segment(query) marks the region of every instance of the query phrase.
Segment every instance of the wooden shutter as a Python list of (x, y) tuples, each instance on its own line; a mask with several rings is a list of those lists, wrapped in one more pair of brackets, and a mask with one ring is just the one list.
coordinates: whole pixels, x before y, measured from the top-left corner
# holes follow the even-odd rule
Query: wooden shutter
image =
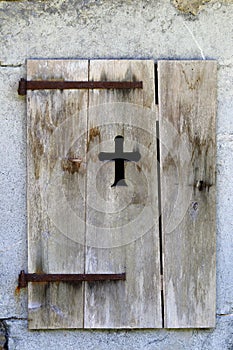
[[(156, 85), (154, 61), (146, 60), (27, 60), (27, 80), (66, 81), (143, 81), (143, 89), (97, 89), (43, 90), (27, 91), (28, 137), (28, 267), (29, 273), (64, 274), (117, 274), (126, 273), (126, 281), (59, 282), (29, 283), (29, 329), (51, 328), (119, 328), (210, 327), (214, 326), (215, 307), (215, 144), (216, 66), (215, 62), (169, 61), (160, 61), (158, 67), (159, 105), (155, 104)], [(124, 152), (138, 151), (141, 157), (138, 161), (127, 161), (124, 165), (127, 186), (111, 187), (115, 174), (114, 161), (101, 161), (98, 155), (102, 152), (114, 152), (114, 138), (119, 135), (124, 138)]]
[(216, 148), (215, 133), (216, 97), (216, 61), (160, 61), (158, 65), (159, 79), (159, 94), (161, 157), (161, 191), (163, 246), (164, 260), (164, 292), (165, 328), (211, 327), (215, 326), (215, 300), (216, 296), (215, 285), (216, 262), (215, 249), (216, 242), (215, 215), (215, 164)]
[[(37, 90), (27, 92), (27, 100), (28, 122), (27, 128), (28, 144), (28, 186), (27, 190), (28, 202), (28, 270), (32, 273), (84, 273), (84, 249), (85, 229), (84, 225), (76, 226), (80, 223), (72, 211), (76, 211), (81, 218), (80, 222), (85, 221), (85, 198), (86, 180), (85, 170), (88, 94), (87, 90)], [(29, 283), (28, 293), (29, 328), (33, 329), (42, 328), (78, 328), (83, 327), (83, 299), (84, 287), (82, 283)], [(27, 65), (27, 80), (63, 80), (72, 81), (79, 80), (88, 81), (88, 61), (64, 60), (28, 60)], [(68, 161), (68, 157), (78, 157), (83, 156), (82, 168), (78, 172)], [(78, 112), (82, 110), (82, 115)]]
[[(58, 90), (28, 91), (28, 140), (29, 144), (28, 161), (29, 272), (58, 273), (119, 273), (126, 272), (126, 281), (105, 281), (99, 282), (30, 284), (29, 289), (29, 328), (136, 328), (161, 327), (161, 301), (159, 235), (158, 221), (156, 151), (156, 110), (152, 110), (155, 101), (154, 66), (153, 61), (109, 61), (39, 60), (29, 60), (28, 65), (28, 80), (52, 80), (135, 81), (143, 81), (143, 89), (121, 90)], [(130, 181), (128, 186), (111, 188), (114, 177), (114, 165), (111, 161), (103, 163), (97, 158), (100, 151), (114, 151), (114, 138), (118, 135), (124, 136), (124, 148), (130, 152), (136, 147), (141, 154), (139, 163), (128, 162), (125, 166), (126, 178)], [(81, 158), (77, 170), (70, 164), (68, 158)]]

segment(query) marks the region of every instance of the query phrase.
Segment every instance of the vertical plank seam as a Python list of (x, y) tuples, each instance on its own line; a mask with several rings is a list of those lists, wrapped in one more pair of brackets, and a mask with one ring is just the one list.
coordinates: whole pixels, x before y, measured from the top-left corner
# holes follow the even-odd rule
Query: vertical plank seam
[[(28, 201), (29, 203), (29, 193), (28, 189), (29, 179), (29, 166), (28, 162), (29, 156), (29, 146), (28, 148), (29, 142), (29, 135), (28, 137), (29, 131), (29, 111), (28, 113), (29, 105), (29, 98), (27, 94), (26, 95), (26, 210), (27, 218), (26, 222), (27, 230), (27, 250), (28, 258), (27, 256), (28, 271), (30, 272), (32, 271), (29, 271), (29, 229), (29, 215), (28, 217), (29, 206)], [(27, 60), (26, 66), (26, 70), (27, 80), (28, 78), (28, 62)]]
[[(31, 272), (31, 265), (29, 271), (29, 263), (30, 249), (29, 228), (30, 227), (29, 222), (29, 214), (28, 216), (29, 210), (29, 188), (28, 190), (29, 182), (29, 114), (30, 116), (29, 109), (29, 97), (26, 93), (26, 213), (27, 217), (26, 221), (27, 235), (27, 267), (29, 272)], [(28, 61), (27, 59), (26, 68), (26, 74), (28, 80), (28, 69), (29, 69), (28, 65)], [(31, 322), (29, 316), (28, 319), (28, 323), (27, 328), (30, 329), (30, 326)], [(27, 300), (27, 312), (29, 315), (29, 300)], [(28, 289), (28, 294), (29, 292), (29, 287)]]
[(158, 202), (159, 222), (159, 242), (160, 262), (160, 273), (161, 277), (160, 281), (161, 291), (161, 312), (162, 324), (162, 328), (164, 328), (164, 298), (163, 277), (163, 247), (162, 226), (162, 220), (161, 199), (161, 182), (160, 161), (160, 142), (159, 125), (159, 121), (156, 121), (156, 129), (157, 149), (157, 167), (158, 189), (157, 187), (158, 193)]
[(158, 65), (156, 62), (154, 65), (154, 75), (155, 91), (155, 104), (158, 105)]
[[(87, 247), (86, 246), (86, 236), (87, 228), (86, 230), (87, 222), (87, 184), (88, 178), (87, 173), (86, 171), (85, 190), (85, 195), (84, 193), (85, 200), (84, 211), (85, 209), (84, 216), (85, 223), (84, 244), (84, 273), (86, 273), (86, 251)], [(89, 122), (89, 103), (90, 95), (89, 97), (90, 91), (88, 88), (87, 97), (87, 109), (86, 118), (87, 116), (86, 125), (86, 129), (87, 127), (86, 134), (86, 156), (85, 154), (86, 160), (86, 170), (87, 168), (87, 162), (88, 140), (89, 132), (88, 128)], [(86, 296), (86, 282), (82, 282), (83, 284), (83, 329), (85, 329), (85, 310), (86, 302), (85, 304)], [(88, 60), (88, 82), (90, 79), (90, 60)]]

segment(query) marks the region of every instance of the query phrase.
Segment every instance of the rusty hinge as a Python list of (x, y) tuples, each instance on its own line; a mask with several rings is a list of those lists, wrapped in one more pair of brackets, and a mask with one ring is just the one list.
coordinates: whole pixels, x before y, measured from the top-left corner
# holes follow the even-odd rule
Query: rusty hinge
[(19, 275), (18, 282), (18, 286), (19, 288), (23, 288), (27, 287), (28, 282), (84, 282), (82, 281), (91, 282), (97, 281), (116, 280), (126, 280), (126, 273), (112, 274), (46, 274), (40, 273), (42, 274), (32, 273), (27, 273), (26, 274), (24, 270), (22, 270)]
[(22, 78), (19, 82), (18, 93), (20, 95), (26, 95), (27, 90), (33, 90), (56, 89), (60, 90), (69, 89), (131, 89), (138, 88), (143, 89), (143, 81), (131, 81), (133, 82), (125, 81), (53, 81), (44, 81), (40, 80), (36, 81), (28, 81)]

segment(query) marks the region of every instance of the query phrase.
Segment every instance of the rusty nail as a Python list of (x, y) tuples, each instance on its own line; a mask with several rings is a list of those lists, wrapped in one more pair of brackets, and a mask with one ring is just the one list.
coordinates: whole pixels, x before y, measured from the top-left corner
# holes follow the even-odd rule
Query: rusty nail
[(22, 270), (19, 275), (18, 282), (18, 287), (21, 288), (25, 288), (27, 285), (27, 281), (26, 276), (24, 270)]
[(21, 78), (19, 82), (18, 90), (18, 94), (22, 96), (25, 95), (26, 95), (27, 87), (27, 83), (26, 79), (22, 78)]

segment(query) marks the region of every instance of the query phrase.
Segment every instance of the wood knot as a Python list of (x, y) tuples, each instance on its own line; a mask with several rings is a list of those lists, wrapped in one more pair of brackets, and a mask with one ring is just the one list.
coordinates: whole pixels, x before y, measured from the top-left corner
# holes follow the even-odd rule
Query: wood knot
[(82, 159), (78, 157), (79, 158), (73, 158), (63, 159), (61, 164), (63, 171), (66, 171), (72, 174), (79, 172), (80, 167), (83, 160)]

